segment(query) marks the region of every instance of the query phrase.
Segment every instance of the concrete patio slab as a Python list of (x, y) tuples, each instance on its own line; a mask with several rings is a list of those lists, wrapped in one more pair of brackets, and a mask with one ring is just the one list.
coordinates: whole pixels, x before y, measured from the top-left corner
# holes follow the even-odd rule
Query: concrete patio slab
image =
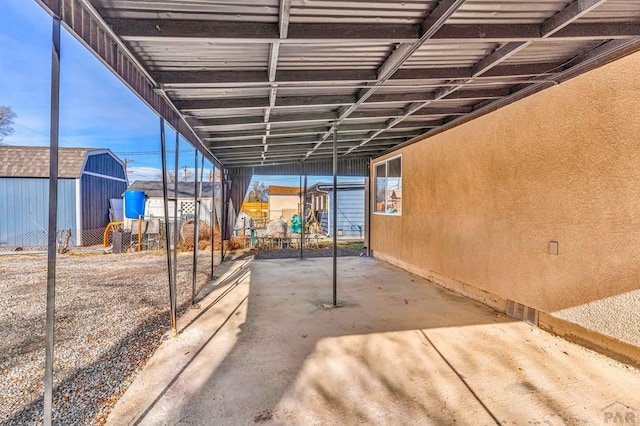
[(500, 314), (487, 307), (373, 258), (339, 258), (338, 308), (325, 308), (331, 299), (331, 258), (243, 261), (227, 264), (229, 271), (209, 287), (199, 310), (191, 310), (180, 320), (180, 337), (167, 339), (111, 413), (108, 424), (144, 424), (234, 425), (243, 424), (496, 424), (613, 424), (613, 419), (640, 420), (640, 396), (637, 392), (640, 375), (635, 369)]

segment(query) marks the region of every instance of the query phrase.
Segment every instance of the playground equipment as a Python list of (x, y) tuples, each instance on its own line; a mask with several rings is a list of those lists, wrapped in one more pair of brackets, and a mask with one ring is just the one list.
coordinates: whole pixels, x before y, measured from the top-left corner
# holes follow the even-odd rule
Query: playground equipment
[(300, 233), (301, 231), (302, 225), (302, 221), (300, 217), (296, 214), (294, 214), (291, 220), (290, 231), (292, 233)]

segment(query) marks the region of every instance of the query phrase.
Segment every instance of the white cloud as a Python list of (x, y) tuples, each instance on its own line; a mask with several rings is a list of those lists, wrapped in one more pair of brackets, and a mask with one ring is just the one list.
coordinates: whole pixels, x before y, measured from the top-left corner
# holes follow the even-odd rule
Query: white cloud
[(127, 170), (129, 181), (133, 182), (137, 180), (160, 180), (162, 175), (162, 169), (153, 167), (144, 167), (146, 166), (134, 167), (130, 166)]

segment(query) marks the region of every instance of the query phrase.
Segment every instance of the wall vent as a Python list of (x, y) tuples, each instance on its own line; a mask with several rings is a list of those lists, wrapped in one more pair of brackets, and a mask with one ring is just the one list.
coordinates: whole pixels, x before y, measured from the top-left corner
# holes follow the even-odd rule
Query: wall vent
[(524, 321), (532, 325), (537, 326), (538, 324), (538, 312), (534, 309), (517, 302), (511, 300), (507, 300), (506, 314), (517, 319)]

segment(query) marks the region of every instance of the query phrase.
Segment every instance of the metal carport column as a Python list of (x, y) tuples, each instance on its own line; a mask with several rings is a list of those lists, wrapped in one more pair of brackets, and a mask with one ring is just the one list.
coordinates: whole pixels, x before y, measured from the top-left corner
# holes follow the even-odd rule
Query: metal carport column
[(168, 197), (167, 164), (165, 129), (165, 122), (164, 118), (160, 117), (160, 139), (161, 145), (162, 167), (163, 200), (164, 214), (166, 251), (167, 259), (167, 271), (169, 286), (170, 310), (171, 333), (173, 337), (177, 336), (177, 310), (176, 287), (176, 277), (173, 272), (171, 250), (170, 251), (171, 241), (169, 221)]
[(338, 124), (333, 126), (333, 134), (334, 138), (333, 143), (333, 204), (332, 215), (333, 249), (333, 306), (337, 306), (337, 214), (338, 208), (337, 204), (338, 200), (337, 191), (338, 153), (337, 155)]
[(54, 341), (56, 268), (56, 236), (57, 230), (58, 184), (58, 155), (59, 133), (60, 65), (60, 19), (54, 16), (52, 28), (51, 84), (50, 159), (49, 192), (49, 212), (48, 235), (46, 312), (45, 376), (44, 381), (44, 425), (52, 425), (53, 369)]

